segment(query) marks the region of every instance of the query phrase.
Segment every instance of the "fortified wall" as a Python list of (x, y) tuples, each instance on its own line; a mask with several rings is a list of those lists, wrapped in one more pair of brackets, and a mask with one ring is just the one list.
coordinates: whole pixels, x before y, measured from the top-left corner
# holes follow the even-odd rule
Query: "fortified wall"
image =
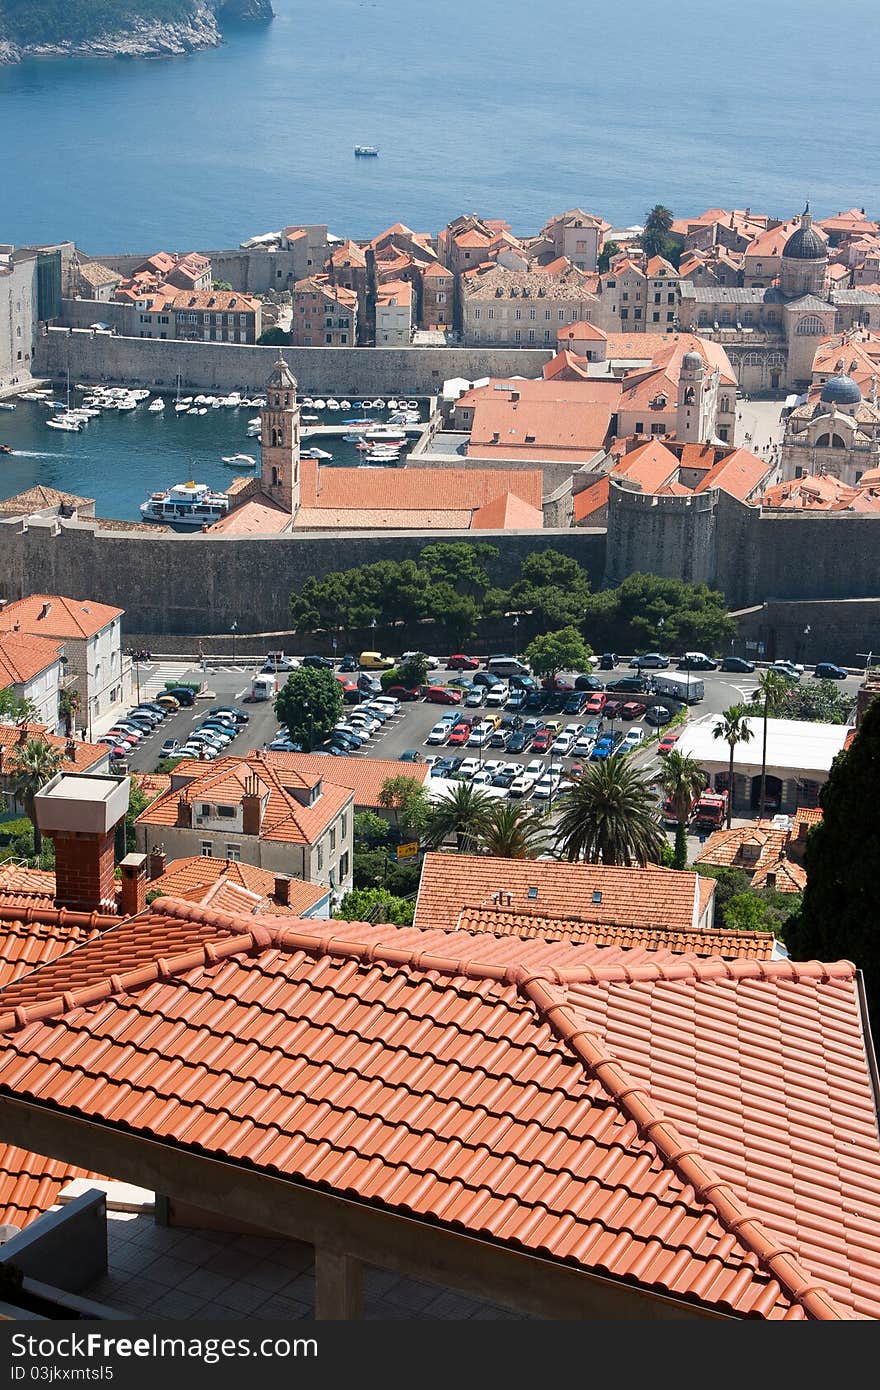
[[(260, 395), (279, 356), (279, 347), (133, 338), (87, 329), (51, 328), (37, 340), (33, 373), (62, 381), (70, 368), (71, 380), (89, 383), (117, 383), (174, 390), (179, 372), (182, 389), (224, 393), (238, 388)], [(297, 379), (301, 394), (331, 393), (352, 398), (378, 396), (427, 396), (436, 394), (445, 379), (456, 377), (472, 380), (487, 376), (539, 377), (552, 355), (548, 350), (504, 348), (320, 348), (285, 348), (280, 352)], [(108, 306), (87, 301), (93, 322), (100, 321)]]
[(438, 542), (490, 543), (501, 550), (494, 577), (499, 585), (508, 586), (518, 577), (523, 560), (533, 551), (557, 550), (578, 560), (588, 571), (595, 587), (600, 585), (604, 566), (605, 532), (577, 530), (522, 532), (433, 532), (421, 535), (400, 532), (296, 533), (270, 537), (111, 532), (86, 521), (61, 521), (54, 519), (0, 521), (0, 595), (11, 600), (35, 592), (93, 595), (99, 575), (101, 600), (126, 610), (126, 630), (147, 634), (227, 634), (234, 620), (240, 632), (283, 630), (289, 626), (288, 598), (307, 578), (382, 560), (418, 559), (423, 546)]

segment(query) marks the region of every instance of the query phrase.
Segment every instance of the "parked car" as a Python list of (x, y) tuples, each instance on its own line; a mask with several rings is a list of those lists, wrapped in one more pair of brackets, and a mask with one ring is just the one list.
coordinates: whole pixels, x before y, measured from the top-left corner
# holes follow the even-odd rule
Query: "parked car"
[(387, 689), (386, 694), (399, 701), (414, 701), (420, 699), (422, 695), (422, 688), (417, 686), (415, 687), (408, 687), (401, 685), (392, 685)]
[(654, 726), (661, 726), (667, 724), (672, 718), (672, 712), (664, 705), (656, 704), (648, 707), (643, 718), (645, 722)]
[(426, 686), (424, 692), (424, 698), (426, 702), (450, 705), (456, 705), (461, 703), (461, 691), (443, 686)]
[(485, 687), (476, 687), (469, 690), (465, 696), (463, 702), (466, 708), (478, 708), (484, 703), (485, 695)]
[(669, 667), (671, 659), (667, 656), (656, 652), (651, 652), (635, 656), (630, 660), (629, 665), (631, 668), (642, 669), (665, 669)]
[[(268, 653), (265, 663), (262, 667), (262, 673), (272, 673), (282, 671), (290, 672), (298, 668), (300, 664), (299, 659), (286, 656), (281, 652)], [(311, 658), (307, 657), (302, 659), (302, 665), (313, 665), (324, 661), (324, 658)]]
[(617, 654), (606, 652), (601, 655), (598, 664), (599, 669), (607, 670), (615, 668), (618, 662)]
[(573, 748), (575, 741), (575, 736), (569, 732), (564, 730), (557, 735), (552, 744), (550, 750), (552, 754), (557, 754), (563, 756), (568, 756)]
[(361, 710), (369, 713), (378, 719), (383, 725), (392, 715), (392, 710), (387, 706), (383, 706), (377, 701), (363, 703), (360, 707)]
[(403, 751), (399, 756), (398, 760), (402, 761), (417, 762), (421, 762), (426, 761), (425, 756), (417, 749), (410, 748)]
[(490, 688), (485, 697), (485, 704), (487, 708), (500, 708), (506, 703), (508, 696), (508, 691), (506, 685), (499, 684)]
[(727, 656), (721, 662), (720, 667), (721, 671), (743, 673), (751, 673), (755, 671), (755, 664), (754, 662), (738, 656)]
[(529, 740), (534, 737), (539, 731), (546, 728), (546, 724), (544, 720), (536, 717), (526, 719), (522, 727), (523, 732)]
[(434, 746), (445, 744), (451, 731), (449, 726), (446, 722), (435, 724), (429, 732), (425, 740), (425, 744)]
[(718, 666), (718, 662), (702, 652), (694, 651), (684, 653), (677, 663), (678, 669), (685, 670), (715, 670)]
[(847, 678), (848, 672), (843, 668), (833, 663), (827, 662), (822, 662), (817, 664), (813, 672), (813, 678), (822, 679), (842, 680)]
[(544, 677), (541, 681), (541, 687), (546, 690), (551, 691), (563, 691), (568, 692), (574, 689), (572, 682), (567, 681), (558, 676), (552, 677)]
[(250, 715), (234, 706), (228, 706), (226, 707), (214, 707), (209, 712), (211, 716), (224, 715), (229, 715), (239, 724), (244, 724), (249, 723)]
[(606, 692), (645, 693), (648, 689), (648, 683), (647, 678), (641, 675), (622, 677), (606, 685)]
[(408, 651), (403, 653), (398, 664), (400, 664), (420, 657), (424, 657), (428, 670), (435, 670), (440, 668), (441, 664), (440, 660), (437, 656), (431, 655), (418, 651)]
[(561, 783), (561, 776), (557, 773), (547, 772), (536, 784), (532, 793), (534, 799), (538, 801), (546, 800), (550, 801), (558, 791)]
[(370, 696), (382, 694), (382, 688), (380, 680), (366, 673), (362, 673), (357, 679), (356, 684), (358, 689), (363, 693)]
[(430, 777), (448, 777), (453, 770), (453, 765), (456, 760), (446, 757), (438, 757), (431, 767), (430, 772)]
[(156, 697), (156, 702), (173, 714), (181, 708), (181, 702), (168, 692), (164, 692)]
[(620, 745), (623, 752), (628, 752), (639, 747), (644, 741), (645, 735), (643, 729), (634, 727), (628, 730)]
[(348, 716), (348, 722), (357, 729), (363, 728), (371, 735), (377, 732), (381, 729), (382, 725), (379, 719), (367, 712), (360, 710), (356, 710)]
[(628, 701), (621, 706), (619, 718), (629, 720), (640, 718), (646, 709), (644, 703), (636, 701)]
[(480, 663), (479, 658), (459, 653), (448, 656), (447, 668), (453, 670), (464, 670), (473, 671), (479, 669)]
[(540, 753), (546, 752), (550, 747), (553, 740), (553, 732), (546, 727), (537, 731), (532, 741), (532, 751)]
[(572, 755), (576, 757), (583, 757), (588, 758), (591, 753), (596, 741), (595, 736), (583, 731), (575, 741), (572, 750)]
[(784, 660), (778, 660), (771, 664), (768, 669), (779, 673), (787, 680), (792, 683), (798, 683), (801, 678), (801, 672), (795, 665)]
[(574, 683), (575, 690), (592, 691), (600, 691), (604, 689), (604, 682), (597, 675), (584, 673), (577, 675)]
[(586, 693), (576, 690), (571, 693), (565, 701), (562, 712), (576, 714), (580, 714), (583, 710), (588, 702), (588, 697)]
[(494, 730), (492, 725), (485, 721), (482, 721), (473, 727), (467, 740), (467, 746), (481, 748), (487, 745), (490, 737)]
[(507, 749), (510, 734), (508, 730), (498, 728), (490, 735), (489, 742), (489, 746), (494, 748)]
[(604, 718), (612, 720), (619, 718), (626, 702), (621, 699), (610, 699), (606, 701), (605, 707), (603, 712)]
[(512, 798), (520, 798), (529, 795), (532, 791), (538, 779), (532, 774), (525, 772), (518, 775), (513, 779), (508, 788), (508, 795)]
[(544, 709), (546, 701), (546, 692), (537, 690), (528, 692), (526, 698), (524, 707), (526, 710), (539, 711)]
[(339, 672), (356, 672), (359, 668), (357, 659), (353, 654), (349, 653), (344, 655), (339, 664)]
[(509, 763), (493, 775), (492, 780), (492, 785), (499, 788), (508, 789), (515, 778), (518, 774), (516, 770), (518, 764)]
[(507, 752), (512, 753), (517, 753), (525, 751), (529, 743), (529, 738), (524, 730), (517, 730), (509, 735), (506, 747)]
[[(191, 688), (187, 686), (171, 686), (161, 693), (170, 695), (177, 699), (179, 705), (186, 707), (192, 707), (195, 702), (195, 691)], [(161, 701), (161, 695), (156, 698)]]
[(481, 686), (490, 688), (499, 683), (499, 675), (487, 671), (481, 670), (476, 672), (472, 678), (472, 686), (477, 687)]
[(161, 746), (160, 753), (160, 757), (165, 758), (169, 758), (175, 756), (181, 746), (178, 740), (170, 738), (165, 740)]
[(521, 689), (513, 689), (508, 695), (505, 706), (508, 710), (515, 711), (523, 709), (526, 703), (527, 696), (527, 692)]
[(588, 701), (584, 712), (588, 715), (602, 715), (605, 709), (607, 702), (607, 695), (603, 692), (597, 692), (592, 695)]
[(376, 651), (362, 651), (359, 656), (359, 664), (362, 670), (379, 670), (392, 669), (396, 663), (390, 658), (386, 657)]
[(465, 746), (470, 735), (470, 726), (466, 724), (459, 724), (454, 726), (449, 736), (448, 742), (449, 746), (456, 747)]
[(673, 750), (681, 735), (677, 732), (671, 732), (664, 736), (658, 743), (658, 753), (664, 756)]

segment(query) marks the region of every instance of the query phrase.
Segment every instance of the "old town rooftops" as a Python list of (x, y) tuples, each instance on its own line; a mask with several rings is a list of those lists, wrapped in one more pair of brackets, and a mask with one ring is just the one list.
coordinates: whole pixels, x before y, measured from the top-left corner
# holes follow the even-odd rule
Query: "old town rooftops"
[(151, 908), (11, 986), (0, 997), (0, 1092), (63, 1123), (65, 1114), (125, 1132), (128, 1146), (144, 1141), (213, 1158), (518, 1251), (604, 1275), (717, 1313), (779, 1320), (874, 1318), (880, 1313), (877, 1119), (856, 974), (852, 964), (682, 957), (629, 967), (624, 960), (583, 959), (584, 947), (459, 932), (443, 938), (404, 928), (243, 918), (161, 898)]
[(66, 596), (43, 594), (35, 594), (26, 598), (12, 601), (0, 607), (0, 631), (18, 630), (36, 635), (42, 635), (59, 638), (92, 638), (115, 620), (123, 617), (123, 610), (90, 600), (77, 600)]

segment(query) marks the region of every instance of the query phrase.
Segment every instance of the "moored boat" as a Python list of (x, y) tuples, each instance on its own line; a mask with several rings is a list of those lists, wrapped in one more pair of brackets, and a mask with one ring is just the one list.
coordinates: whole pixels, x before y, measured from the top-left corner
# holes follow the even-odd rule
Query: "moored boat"
[(140, 507), (141, 514), (145, 520), (169, 523), (180, 526), (201, 527), (225, 516), (230, 508), (228, 494), (215, 492), (206, 484), (200, 484), (191, 480), (167, 489), (154, 491)]

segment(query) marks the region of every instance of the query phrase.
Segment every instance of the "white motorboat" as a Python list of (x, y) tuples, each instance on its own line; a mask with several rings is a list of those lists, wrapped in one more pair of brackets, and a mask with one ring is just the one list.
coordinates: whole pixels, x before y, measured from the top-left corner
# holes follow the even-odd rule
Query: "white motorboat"
[(373, 440), (385, 442), (394, 442), (402, 446), (406, 442), (405, 435), (398, 426), (370, 426), (364, 433), (364, 437), (369, 441)]
[(141, 388), (128, 392), (131, 398), (139, 402), (148, 399), (151, 393), (148, 389)]
[(373, 409), (381, 410), (385, 408), (385, 403), (383, 399), (378, 398), (373, 401)]
[(314, 398), (310, 397), (302, 397), (301, 404), (306, 407), (312, 407), (314, 404)]
[(207, 414), (207, 407), (200, 407), (197, 412), (199, 415), (203, 415)]
[(47, 426), (56, 430), (68, 432), (77, 432), (83, 429), (82, 423), (57, 419), (51, 419), (46, 421)]
[(394, 411), (398, 408), (398, 403), (396, 399), (390, 398), (386, 403), (387, 409)]
[(158, 413), (164, 411), (165, 405), (164, 399), (157, 397), (150, 405), (148, 408), (149, 413)]
[(340, 409), (340, 402), (333, 398), (329, 398), (326, 403), (326, 408), (332, 411), (336, 411)]
[(130, 398), (121, 399), (117, 404), (117, 411), (121, 413), (126, 413), (135, 410), (140, 402)]
[(358, 444), (364, 442), (364, 434), (361, 432), (355, 432), (353, 431), (342, 435), (343, 442), (346, 442)]
[(16, 407), (15, 404), (7, 402), (0, 402), (0, 409), (7, 411), (14, 411)]
[(339, 402), (340, 409), (345, 410), (351, 409), (351, 402), (345, 399), (344, 399)]
[(315, 446), (310, 446), (300, 451), (300, 456), (304, 458), (309, 458), (317, 460), (328, 460), (333, 458), (333, 454)]
[(252, 456), (242, 453), (231, 456), (222, 456), (222, 463), (236, 467), (256, 467), (256, 459)]
[(200, 412), (198, 407), (192, 406), (187, 409), (186, 413), (189, 415), (198, 415)]
[(182, 400), (175, 404), (175, 409), (176, 413), (180, 414), (184, 413), (188, 411), (189, 406)]
[(313, 401), (313, 405), (316, 410), (322, 410), (326, 409), (326, 403), (324, 399), (318, 398)]
[(184, 526), (201, 527), (214, 521), (227, 514), (229, 507), (229, 499), (226, 493), (215, 492), (206, 484), (189, 481), (170, 488), (153, 492), (148, 500), (140, 505), (140, 511), (145, 520), (170, 523)]

